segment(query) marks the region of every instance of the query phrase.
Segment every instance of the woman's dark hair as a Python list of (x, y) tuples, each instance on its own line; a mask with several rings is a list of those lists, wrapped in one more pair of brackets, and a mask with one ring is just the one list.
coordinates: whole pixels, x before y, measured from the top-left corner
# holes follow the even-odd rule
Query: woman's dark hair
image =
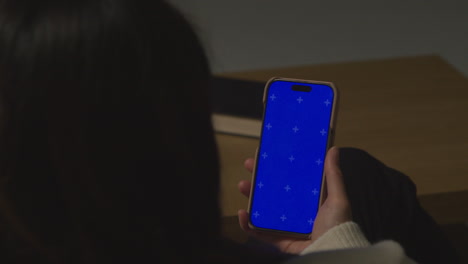
[(89, 263), (142, 262), (189, 260), (206, 253), (219, 235), (218, 168), (215, 143), (210, 119), (209, 96), (210, 71), (200, 42), (184, 18), (164, 1), (112, 0), (0, 0), (0, 207), (1, 217), (0, 258), (8, 257), (38, 263), (39, 259), (59, 263)]

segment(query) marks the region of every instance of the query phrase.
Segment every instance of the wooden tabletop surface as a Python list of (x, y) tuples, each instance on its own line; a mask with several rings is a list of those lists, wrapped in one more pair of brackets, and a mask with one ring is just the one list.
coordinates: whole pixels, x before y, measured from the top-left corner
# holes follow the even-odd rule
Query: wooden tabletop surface
[[(219, 74), (223, 76), (264, 82), (275, 76), (335, 82), (341, 94), (335, 140), (335, 145), (355, 147), (364, 149), (389, 166), (406, 173), (416, 183), (419, 196), (432, 198), (436, 195), (456, 194), (466, 201), (459, 201), (462, 208), (465, 203), (465, 212), (457, 212), (457, 217), (468, 219), (468, 146), (468, 79), (438, 56), (420, 56), (380, 60), (309, 66), (303, 66)], [(246, 207), (247, 200), (238, 193), (236, 186), (239, 180), (252, 177), (242, 168), (243, 160), (248, 157), (252, 157), (258, 144), (258, 139), (228, 135), (217, 134), (222, 166), (222, 209), (225, 216), (237, 214), (237, 209)], [(449, 196), (447, 202), (455, 197)], [(464, 210), (457, 207), (452, 210)]]

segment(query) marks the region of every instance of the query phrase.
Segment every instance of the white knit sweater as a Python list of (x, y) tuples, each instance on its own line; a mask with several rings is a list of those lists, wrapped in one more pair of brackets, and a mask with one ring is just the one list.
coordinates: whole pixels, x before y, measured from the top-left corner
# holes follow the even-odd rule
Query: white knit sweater
[(397, 243), (393, 241), (383, 241), (373, 245), (370, 245), (357, 224), (353, 222), (346, 222), (331, 229), (306, 248), (300, 253), (301, 257), (294, 258), (286, 262), (289, 264), (324, 263), (332, 264), (345, 263), (355, 263), (366, 264), (370, 263), (389, 264), (413, 264), (415, 262), (406, 256), (402, 247)]

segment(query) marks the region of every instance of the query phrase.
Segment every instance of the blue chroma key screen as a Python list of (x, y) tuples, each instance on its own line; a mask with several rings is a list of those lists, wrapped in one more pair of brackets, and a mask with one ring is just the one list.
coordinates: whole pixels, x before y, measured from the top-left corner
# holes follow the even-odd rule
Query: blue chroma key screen
[[(255, 227), (307, 234), (311, 232), (318, 208), (322, 181), (323, 168), (327, 145), (334, 93), (332, 88), (323, 84), (313, 84), (295, 83), (283, 81), (275, 81), (271, 83), (265, 99), (266, 105), (262, 130), (262, 138), (259, 149), (256, 168), (256, 181), (253, 190), (252, 204), (250, 208), (250, 221)], [(291, 89), (294, 84), (311, 87), (311, 91), (299, 91)]]

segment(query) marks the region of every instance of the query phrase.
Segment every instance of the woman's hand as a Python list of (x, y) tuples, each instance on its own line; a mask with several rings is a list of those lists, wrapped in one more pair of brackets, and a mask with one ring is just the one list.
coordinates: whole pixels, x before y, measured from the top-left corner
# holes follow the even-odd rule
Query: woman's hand
[[(294, 254), (298, 254), (309, 245), (330, 229), (335, 226), (348, 221), (352, 221), (351, 210), (346, 193), (341, 171), (339, 167), (339, 155), (337, 147), (332, 147), (327, 154), (325, 162), (325, 176), (326, 186), (324, 196), (324, 202), (320, 207), (314, 223), (314, 227), (310, 239), (305, 240), (301, 239), (286, 237), (274, 234), (270, 234), (253, 230), (248, 226), (248, 213), (243, 209), (238, 211), (239, 222), (242, 229), (251, 235), (261, 240), (272, 244), (279, 248), (282, 252)], [(241, 193), (248, 197), (250, 196), (251, 182), (246, 180), (239, 182), (238, 187)], [(244, 165), (246, 169), (252, 172), (254, 163), (254, 159), (247, 159)]]

